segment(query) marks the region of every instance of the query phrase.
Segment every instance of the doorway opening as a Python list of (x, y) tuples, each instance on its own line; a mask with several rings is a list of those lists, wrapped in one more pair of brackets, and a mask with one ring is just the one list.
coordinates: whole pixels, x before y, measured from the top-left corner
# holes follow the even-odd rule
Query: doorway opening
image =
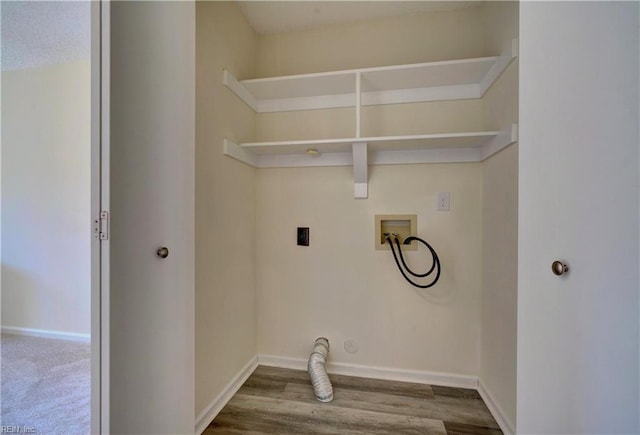
[(92, 425), (92, 396), (96, 375), (94, 366), (99, 340), (93, 332), (94, 277), (95, 243), (92, 233), (94, 131), (92, 127), (94, 108), (92, 49), (93, 6), (89, 1), (66, 2), (4, 2), (0, 3), (1, 31), (1, 170), (0, 219), (1, 269), (1, 413), (3, 428), (25, 433), (89, 433)]

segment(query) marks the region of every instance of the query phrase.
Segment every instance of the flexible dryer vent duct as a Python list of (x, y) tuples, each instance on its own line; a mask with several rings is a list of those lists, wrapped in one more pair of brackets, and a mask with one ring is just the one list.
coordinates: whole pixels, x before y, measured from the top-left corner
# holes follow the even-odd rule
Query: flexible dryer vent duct
[(315, 340), (314, 348), (309, 358), (308, 365), (308, 370), (316, 399), (322, 402), (329, 402), (333, 400), (333, 389), (325, 368), (326, 359), (329, 352), (329, 344), (328, 339), (321, 337)]

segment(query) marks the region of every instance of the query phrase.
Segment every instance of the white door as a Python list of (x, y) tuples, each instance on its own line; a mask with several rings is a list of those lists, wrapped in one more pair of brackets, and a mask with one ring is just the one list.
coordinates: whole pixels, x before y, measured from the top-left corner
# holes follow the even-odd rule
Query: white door
[[(183, 434), (194, 432), (194, 215), (195, 89), (195, 6), (193, 2), (110, 2), (110, 129), (110, 270), (109, 429), (111, 433)], [(162, 247), (168, 248), (168, 256), (162, 259), (157, 252)]]
[[(639, 428), (639, 180), (638, 101), (639, 22), (637, 2), (522, 2), (520, 8), (520, 129), (517, 426), (520, 434), (564, 434), (639, 433)], [(568, 264), (569, 272), (560, 277), (552, 274), (550, 266), (555, 259)]]

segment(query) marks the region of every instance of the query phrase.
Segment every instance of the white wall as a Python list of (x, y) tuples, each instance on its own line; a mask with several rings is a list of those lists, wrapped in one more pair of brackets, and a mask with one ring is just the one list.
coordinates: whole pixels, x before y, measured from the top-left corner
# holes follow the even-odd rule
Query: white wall
[[(281, 357), (306, 358), (312, 338), (323, 334), (332, 340), (332, 361), (336, 362), (481, 376), (508, 418), (515, 420), (515, 272), (517, 184), (517, 147), (511, 147), (483, 164), (376, 166), (370, 167), (370, 198), (362, 202), (352, 199), (352, 168), (254, 169), (219, 154), (222, 138), (238, 141), (338, 137), (353, 135), (353, 109), (256, 114), (220, 84), (221, 70), (228, 67), (239, 79), (359, 67), (501, 54), (517, 34), (517, 7), (493, 5), (448, 12), (413, 15), (277, 35), (255, 36), (235, 6), (224, 2), (198, 3), (198, 54), (197, 237), (196, 341), (197, 415), (205, 410), (250, 357), (252, 350)], [(517, 121), (517, 63), (492, 88), (485, 99), (368, 107), (363, 109), (363, 134), (381, 135), (501, 129)], [(436, 289), (418, 292), (403, 281), (388, 251), (373, 251), (373, 215), (382, 213), (417, 213), (419, 225), (418, 233), (433, 243), (443, 259), (443, 275)], [(482, 268), (504, 260), (512, 266), (506, 281), (496, 275), (484, 282)], [(437, 191), (451, 191), (453, 207), (450, 213), (435, 212)], [(295, 227), (311, 226), (311, 247), (295, 246)], [(487, 231), (491, 248), (501, 249), (501, 257), (483, 261), (482, 236)], [(342, 347), (346, 339), (355, 339), (361, 347), (357, 354), (348, 354)], [(497, 26), (511, 18), (505, 29), (485, 32), (485, 25)], [(257, 342), (253, 342), (249, 326), (257, 319)], [(424, 251), (408, 254), (414, 263), (426, 257)], [(249, 291), (256, 287), (257, 309)], [(489, 177), (490, 187), (483, 187), (483, 173)], [(492, 288), (483, 297), (482, 284)], [(485, 197), (491, 208), (482, 209)], [(482, 343), (481, 327), (487, 327)]]
[[(515, 431), (516, 416), (517, 262), (518, 234), (517, 230), (518, 210), (518, 145), (514, 144), (483, 162), (482, 223), (483, 246), (482, 253), (483, 286), (481, 309), (481, 337), (479, 377), (483, 387), (501, 413), (509, 432)], [(489, 90), (483, 99), (486, 128), (499, 130), (508, 129), (511, 124), (518, 122), (518, 59), (516, 58)], [(500, 53), (511, 48), (512, 39), (518, 37), (518, 2), (486, 2), (485, 7), (485, 40), (488, 52)]]
[[(352, 170), (348, 167), (325, 168), (265, 169), (258, 173), (257, 210), (258, 349), (260, 353), (288, 357), (307, 358), (311, 344), (316, 336), (326, 336), (332, 344), (331, 361), (385, 367), (476, 375), (478, 356), (481, 272), (481, 168), (479, 164), (374, 166), (370, 168), (369, 200), (354, 200), (352, 192)], [(374, 214), (418, 214), (418, 234), (432, 244), (441, 258), (443, 273), (437, 286), (429, 290), (418, 290), (406, 283), (397, 269), (390, 252), (374, 250)], [(452, 209), (449, 213), (437, 212), (435, 208), (437, 191), (451, 191)], [(296, 230), (297, 226), (310, 227), (310, 247), (296, 247)], [(418, 268), (427, 257), (424, 249), (407, 254), (411, 264)], [(342, 344), (348, 339), (355, 339), (360, 346), (357, 354), (348, 354)]]
[[(520, 113), (518, 319), (518, 367), (517, 418), (518, 434), (591, 433), (638, 433), (640, 401), (638, 387), (639, 345), (638, 316), (639, 207), (637, 191), (639, 183), (638, 87), (639, 11), (638, 2), (523, 2), (520, 7)], [(570, 269), (567, 276), (559, 278), (551, 274), (550, 263), (557, 259), (567, 262)]]
[[(110, 239), (110, 270), (109, 417), (110, 433), (159, 433), (184, 434), (193, 432), (195, 397), (195, 197), (195, 2), (111, 2), (110, 53), (110, 206), (111, 216)], [(169, 247), (169, 256), (165, 259), (157, 258), (156, 251), (161, 246)]]
[[(484, 56), (483, 7), (472, 7), (455, 11), (423, 13), (325, 27), (311, 30), (269, 35), (260, 35), (258, 39), (256, 77), (263, 77), (376, 66), (393, 65)], [(426, 103), (367, 106), (362, 108), (362, 136), (417, 134), (478, 131), (483, 129), (482, 103), (479, 99)], [(289, 112), (261, 113), (256, 116), (256, 140), (265, 141), (351, 137), (355, 130), (355, 110), (351, 108), (335, 109)]]
[(87, 61), (39, 68), (2, 72), (2, 326), (45, 330), (89, 335), (90, 331), (90, 245), (91, 237), (90, 196), (90, 67)]
[[(350, 167), (324, 168), (258, 169), (257, 190), (257, 239), (258, 353), (289, 357), (306, 358), (314, 338), (323, 334), (332, 342), (331, 361), (336, 362), (477, 376), (479, 364), (481, 273), (481, 209), (482, 169), (480, 164), (370, 166), (369, 199), (353, 200), (353, 174)], [(477, 7), (456, 11), (414, 15), (291, 33), (259, 37), (257, 73), (262, 76), (484, 56), (483, 8)], [(418, 214), (418, 235), (431, 242), (441, 257), (444, 273), (436, 287), (422, 292), (405, 283), (388, 251), (374, 251), (374, 214)], [(406, 134), (422, 129), (427, 132), (483, 129), (482, 103), (478, 100), (387, 106), (363, 111), (365, 129), (382, 134)], [(351, 126), (336, 122), (336, 117), (348, 111), (341, 110), (257, 115), (257, 139), (261, 140), (340, 136)], [(448, 214), (434, 210), (438, 191), (451, 191), (452, 209)], [(297, 247), (295, 237), (297, 226), (310, 226), (310, 247)], [(358, 341), (359, 353), (348, 354), (342, 346), (347, 338)], [(408, 255), (416, 267), (428, 257), (423, 249)]]
[(266, 77), (287, 74), (300, 74), (344, 69), (415, 63), (482, 56), (484, 52), (484, 33), (483, 11), (481, 7), (470, 8), (449, 12), (418, 13), (396, 17), (375, 19), (343, 25), (334, 25), (311, 30), (260, 36), (258, 48), (257, 77)]
[(512, 432), (515, 428), (516, 420), (516, 369), (517, 331), (517, 273), (518, 167), (518, 146), (515, 144), (491, 157), (483, 165), (482, 219), (483, 223), (482, 263), (483, 283), (481, 310), (481, 337), (479, 377), (483, 385), (501, 411)]
[(239, 77), (250, 77), (254, 74), (256, 36), (240, 12), (238, 6), (230, 2), (198, 2), (196, 9), (197, 85), (196, 152), (196, 410), (196, 416), (204, 418), (208, 408), (242, 367), (256, 355), (255, 253), (255, 169), (224, 156), (222, 152), (223, 139), (228, 138), (238, 142), (253, 140), (255, 114), (222, 84), (222, 71), (225, 67)]

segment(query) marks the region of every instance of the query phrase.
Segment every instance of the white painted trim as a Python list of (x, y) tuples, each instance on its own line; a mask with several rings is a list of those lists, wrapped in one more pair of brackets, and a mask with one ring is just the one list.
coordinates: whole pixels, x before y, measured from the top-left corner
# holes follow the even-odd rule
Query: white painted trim
[(256, 100), (256, 113), (284, 112), (289, 111), (310, 110), (336, 108), (355, 107), (355, 103), (356, 93), (350, 93), (348, 94), (338, 94), (291, 98), (261, 100)]
[[(0, 186), (0, 295), (1, 293), (1, 285), (2, 281), (1, 277), (3, 268), (1, 267), (2, 263), (2, 225), (2, 211), (1, 190)], [(2, 172), (2, 142), (1, 138), (3, 137), (1, 132), (2, 128), (2, 123), (0, 120), (0, 185), (2, 178), (1, 174)], [(2, 101), (2, 87), (0, 82), (0, 102)], [(0, 118), (2, 118), (2, 104), (0, 103)], [(2, 39), (0, 36), (0, 54), (2, 49)], [(2, 23), (1, 25), (2, 20), (0, 18), (0, 35), (2, 34), (1, 29)], [(0, 308), (0, 325), (1, 323), (1, 314), (2, 310)], [(1, 401), (1, 393), (0, 395), (0, 403)], [(1, 81), (1, 75), (0, 78)]]
[[(407, 135), (385, 136), (374, 136), (357, 138), (353, 137), (341, 138), (302, 140), (259, 142), (243, 143), (239, 145), (240, 147), (253, 150), (260, 154), (260, 149), (265, 149), (269, 152), (279, 152), (273, 150), (277, 147), (279, 148), (302, 147), (313, 147), (325, 145), (344, 145), (345, 151), (349, 149), (354, 142), (367, 142), (371, 144), (375, 144), (377, 149), (391, 142), (408, 142), (408, 141), (425, 143), (449, 140), (453, 141), (458, 140), (463, 141), (471, 138), (475, 140), (478, 146), (505, 132), (497, 131), (481, 131), (479, 132), (469, 132), (447, 133)], [(396, 144), (392, 148), (399, 148)], [(472, 146), (476, 146), (475, 142)], [(416, 148), (420, 148), (419, 144)]]
[(483, 146), (480, 148), (481, 156), (480, 161), (482, 161), (495, 154), (518, 140), (518, 124), (512, 124), (510, 128), (502, 131)]
[(519, 56), (519, 39), (517, 38), (513, 38), (511, 41), (511, 45), (510, 47), (512, 55), (514, 58)]
[(481, 161), (481, 150), (478, 148), (458, 148), (442, 149), (403, 150), (394, 151), (388, 150), (372, 151), (370, 154), (370, 165), (401, 164), (449, 163), (456, 163), (477, 162)]
[(511, 143), (517, 142), (519, 137), (519, 125), (516, 123), (515, 123), (511, 125)]
[(367, 199), (368, 197), (368, 183), (359, 183), (355, 182), (354, 185), (354, 198), (357, 199)]
[[(367, 142), (374, 146), (369, 153), (368, 165), (400, 164), (450, 163), (481, 162), (518, 140), (518, 124), (512, 124), (508, 130), (500, 131), (405, 136), (331, 139), (249, 143), (238, 145), (227, 139), (224, 140), (223, 147), (224, 154), (256, 168), (298, 167), (349, 166), (354, 165), (353, 149), (346, 151), (356, 142)], [(487, 141), (483, 145), (465, 148), (454, 148), (378, 149), (374, 147), (389, 147), (384, 143), (411, 141), (464, 138), (475, 137), (480, 141)], [(323, 145), (344, 146), (345, 152), (323, 152), (312, 156), (305, 154), (275, 150), (276, 148), (301, 147), (314, 147)], [(261, 154), (259, 150), (268, 150), (272, 153)]]
[(494, 399), (494, 397), (483, 382), (479, 378), (477, 390), (494, 418), (505, 435), (515, 435), (515, 426), (506, 415), (498, 404)]
[(394, 104), (418, 102), (426, 102), (450, 100), (476, 99), (482, 96), (481, 88), (479, 84), (469, 84), (465, 85), (458, 85), (421, 88), (404, 89), (381, 91), (372, 91), (364, 92), (362, 96), (362, 106)]
[(315, 73), (301, 74), (252, 79), (242, 80), (241, 84), (250, 84), (274, 82), (310, 78), (318, 78), (354, 74), (359, 72), (364, 74), (387, 71), (397, 71), (405, 69), (410, 69), (436, 67), (451, 65), (461, 65), (493, 61), (497, 61), (498, 56), (488, 56), (486, 57), (462, 59), (428, 62), (420, 63), (397, 65), (392, 65), (377, 67), (359, 68)]
[(352, 69), (348, 70), (341, 70), (322, 72), (314, 73), (298, 74), (250, 79), (242, 80), (240, 83), (244, 85), (249, 85), (251, 86), (272, 83), (283, 82), (302, 79), (309, 79), (345, 76), (353, 76), (357, 72), (364, 71), (361, 69)]
[(352, 144), (353, 164), (354, 186), (354, 198), (359, 199), (368, 199), (368, 148), (366, 142), (357, 142)]
[[(382, 91), (370, 91), (361, 93), (361, 106), (396, 104), (418, 102), (428, 102), (450, 100), (475, 99), (482, 97), (482, 87), (478, 84), (470, 84), (466, 85), (447, 86), (424, 88), (403, 89)], [(256, 113), (263, 113), (339, 108), (357, 107), (356, 97), (357, 93), (348, 93), (346, 94), (337, 94), (301, 97), (257, 100), (251, 97), (251, 101), (255, 101)]]
[(361, 133), (361, 121), (362, 117), (361, 113), (362, 103), (362, 75), (359, 71), (356, 74), (356, 94), (355, 92), (356, 100), (355, 108), (356, 110), (356, 118), (355, 137), (360, 139)]
[(87, 343), (91, 343), (91, 338), (90, 334), (86, 334), (52, 330), (48, 330), (29, 328), (10, 326), (2, 326), (1, 329), (2, 334), (9, 334), (16, 335), (37, 337), (53, 339)]
[(258, 151), (261, 149), (269, 150), (266, 152), (279, 152), (272, 150), (277, 147), (284, 148), (297, 146), (306, 147), (313, 147), (323, 145), (343, 145), (345, 150), (350, 149), (352, 143), (359, 140), (364, 140), (353, 137), (349, 137), (347, 138), (312, 139), (280, 141), (256, 142), (243, 143), (239, 145), (240, 147), (254, 151)]
[(518, 39), (513, 39), (509, 48), (498, 58), (480, 84), (481, 91), (480, 96), (483, 96), (492, 85), (518, 54)]
[(284, 357), (277, 356), (273, 355), (259, 354), (257, 356), (258, 365), (266, 366), (271, 367), (283, 368), (297, 370), (307, 370), (308, 361), (302, 358)]
[(211, 402), (198, 416), (195, 423), (195, 434), (202, 434), (217, 415), (229, 401), (258, 366), (258, 361), (257, 357), (252, 357), (247, 363), (226, 386), (218, 396), (214, 398)]
[(223, 150), (224, 154), (249, 165), (253, 167), (257, 167), (257, 157), (254, 153), (243, 148), (239, 146), (230, 140), (224, 139), (223, 146)]
[[(369, 151), (369, 165), (416, 164), (441, 163), (458, 163), (477, 162), (482, 161), (480, 148), (454, 148), (452, 149), (426, 149), (422, 150), (374, 151)], [(314, 156), (310, 156), (303, 154), (266, 154), (257, 156), (257, 168), (315, 167), (336, 166), (352, 166), (353, 160), (351, 151), (342, 153), (324, 153)]]
[(250, 107), (255, 111), (257, 111), (257, 102), (254, 96), (226, 69), (223, 72), (223, 84), (227, 86), (231, 90), (239, 97)]
[[(111, 94), (110, 79), (111, 64), (110, 59), (111, 50), (110, 46), (111, 36), (111, 0), (100, 0), (101, 15), (100, 40), (101, 45), (100, 60), (101, 64), (100, 91), (101, 116), (100, 161), (101, 168), (100, 175), (100, 209), (110, 212), (110, 134), (111, 130), (110, 117), (111, 110), (110, 101)], [(111, 321), (110, 310), (110, 239), (100, 241), (100, 280), (99, 309), (100, 352), (98, 357), (100, 366), (100, 382), (99, 386), (100, 402), (100, 433), (109, 435), (111, 418), (110, 407), (111, 366), (110, 343), (110, 325)]]
[[(434, 385), (474, 389), (478, 388), (478, 378), (475, 376), (436, 372), (432, 372), (360, 365), (356, 364), (328, 362), (326, 366), (328, 373), (385, 380), (389, 380)], [(258, 365), (303, 370), (307, 370), (307, 360), (299, 358), (283, 357), (269, 355), (259, 354), (257, 358)]]
[[(378, 67), (305, 74), (245, 80), (239, 81), (227, 70), (223, 70), (223, 83), (256, 112), (260, 113), (331, 108), (352, 107), (375, 105), (477, 98), (481, 97), (517, 54), (517, 50), (512, 49), (498, 57), (490, 57)], [(396, 89), (360, 91), (359, 77), (366, 81), (368, 74), (409, 70), (424, 70), (424, 74), (429, 75), (429, 69), (457, 65), (463, 69), (468, 65), (473, 65), (479, 63), (494, 62), (480, 83), (461, 83), (457, 85), (439, 86), (427, 86), (408, 89), (399, 77)], [(275, 86), (280, 89), (286, 83), (297, 83), (301, 80), (315, 82), (315, 80), (353, 76), (356, 82), (352, 92), (344, 93), (344, 86), (325, 88), (326, 92), (321, 95), (294, 96), (289, 92), (287, 97), (279, 98), (256, 98), (260, 93), (259, 89), (263, 87)]]
[(323, 153), (311, 156), (304, 154), (266, 154), (257, 156), (257, 168), (263, 168), (290, 167), (312, 167), (335, 166), (352, 166), (353, 162), (352, 152)]
[[(93, 1), (91, 5), (91, 57), (90, 61), (91, 77), (91, 101), (90, 105), (91, 117), (91, 157), (90, 178), (91, 200), (90, 204), (92, 217), (94, 223), (100, 219), (102, 188), (102, 158), (101, 154), (102, 128), (102, 85), (103, 31), (104, 21), (102, 9), (103, 1)], [(102, 289), (101, 274), (101, 266), (102, 244), (98, 234), (91, 234), (91, 279), (90, 316), (91, 334), (90, 391), (90, 434), (101, 434), (102, 406), (102, 390), (101, 386), (102, 372), (101, 358), (102, 352), (101, 315), (101, 293)]]

